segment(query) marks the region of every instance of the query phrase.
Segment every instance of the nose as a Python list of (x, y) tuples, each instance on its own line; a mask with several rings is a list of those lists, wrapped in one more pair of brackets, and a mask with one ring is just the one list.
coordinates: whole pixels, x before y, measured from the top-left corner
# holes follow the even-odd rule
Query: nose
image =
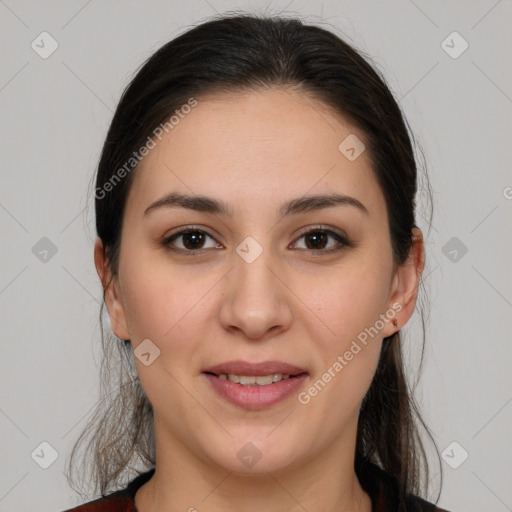
[(220, 319), (223, 328), (252, 340), (261, 340), (275, 336), (289, 328), (292, 317), (291, 305), (292, 293), (286, 285), (286, 280), (282, 269), (272, 256), (271, 250), (264, 250), (252, 262), (250, 258), (246, 259), (237, 253), (233, 253), (233, 262), (234, 266), (223, 281), (224, 285), (223, 291), (225, 298), (221, 306)]

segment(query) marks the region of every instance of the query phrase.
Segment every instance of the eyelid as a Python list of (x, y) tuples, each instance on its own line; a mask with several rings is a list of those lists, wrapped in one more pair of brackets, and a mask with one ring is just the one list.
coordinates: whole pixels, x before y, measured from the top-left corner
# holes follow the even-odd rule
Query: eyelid
[(297, 235), (295, 240), (300, 237), (311, 232), (320, 231), (328, 232), (329, 233), (333, 233), (341, 237), (348, 238), (348, 235), (344, 231), (322, 224), (310, 226), (301, 229)]
[(198, 231), (203, 232), (207, 234), (213, 238), (216, 238), (207, 230), (209, 229), (200, 225), (196, 225), (192, 224), (193, 225), (187, 225), (178, 227), (169, 232), (164, 235), (163, 239), (168, 239), (176, 235), (186, 232)]

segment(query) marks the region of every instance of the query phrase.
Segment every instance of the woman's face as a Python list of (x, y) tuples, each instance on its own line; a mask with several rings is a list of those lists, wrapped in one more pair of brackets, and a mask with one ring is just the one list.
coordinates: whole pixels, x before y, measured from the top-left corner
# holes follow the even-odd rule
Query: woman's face
[[(409, 298), (416, 284), (416, 271), (394, 272), (385, 201), (370, 165), (368, 152), (363, 150), (364, 135), (312, 98), (286, 89), (199, 97), (198, 102), (142, 161), (131, 186), (124, 216), (118, 273), (106, 301), (116, 335), (131, 340), (141, 384), (154, 409), (158, 456), (182, 453), (204, 463), (239, 472), (277, 471), (297, 467), (326, 453), (336, 457), (353, 452), (359, 407), (376, 370), (382, 339), (397, 330), (390, 319), (396, 318), (401, 328), (412, 312)], [(264, 389), (231, 383), (203, 372), (209, 367), (236, 360), (254, 363), (277, 361), (293, 365), (308, 375), (290, 378)], [(225, 214), (177, 206), (163, 200), (172, 194), (207, 197), (227, 206)], [(346, 200), (294, 208), (286, 213), (287, 205), (314, 196), (338, 194)], [(229, 387), (240, 401), (232, 402), (219, 393), (216, 389)], [(190, 233), (169, 239), (178, 231), (185, 229)]]

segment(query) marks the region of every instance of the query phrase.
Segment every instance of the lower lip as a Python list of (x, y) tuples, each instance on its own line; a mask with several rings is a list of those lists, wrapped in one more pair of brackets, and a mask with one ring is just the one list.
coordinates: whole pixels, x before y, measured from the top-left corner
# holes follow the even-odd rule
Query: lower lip
[(242, 385), (238, 383), (234, 383), (227, 379), (223, 379), (211, 374), (203, 373), (211, 384), (214, 390), (222, 397), (233, 404), (248, 409), (259, 409), (268, 407), (283, 400), (292, 394), (298, 391), (308, 377), (306, 373), (277, 382), (269, 385), (261, 386), (257, 384), (251, 385)]

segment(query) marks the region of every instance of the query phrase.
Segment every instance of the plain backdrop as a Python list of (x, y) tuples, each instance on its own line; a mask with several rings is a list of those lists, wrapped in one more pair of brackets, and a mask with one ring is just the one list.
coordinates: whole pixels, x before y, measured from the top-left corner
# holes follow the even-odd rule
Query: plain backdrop
[[(0, 0), (0, 22), (2, 65), (0, 69), (1, 155), (0, 219), (2, 234), (0, 281), (1, 333), (2, 337), (0, 416), (1, 449), (0, 508), (2, 512), (33, 511), (56, 512), (79, 503), (74, 491), (68, 487), (63, 470), (71, 449), (97, 399), (99, 339), (98, 310), (102, 293), (93, 263), (94, 211), (89, 187), (112, 115), (121, 93), (140, 64), (165, 42), (212, 15), (234, 10), (296, 15), (332, 30), (368, 54), (387, 79), (423, 149), (435, 198), (433, 224), (427, 239), (427, 287), (432, 301), (423, 373), (416, 395), (443, 455), (444, 486), (439, 504), (453, 512), (512, 511), (512, 385), (512, 264), (511, 216), (512, 212), (511, 133), (512, 95), (511, 42), (512, 4), (510, 0), (440, 1), (343, 1), (339, 0), (231, 1), (215, 0), (119, 1), (78, 0), (59, 2)], [(405, 329), (412, 362), (419, 344), (417, 315)], [(420, 227), (427, 228), (420, 213)]]

